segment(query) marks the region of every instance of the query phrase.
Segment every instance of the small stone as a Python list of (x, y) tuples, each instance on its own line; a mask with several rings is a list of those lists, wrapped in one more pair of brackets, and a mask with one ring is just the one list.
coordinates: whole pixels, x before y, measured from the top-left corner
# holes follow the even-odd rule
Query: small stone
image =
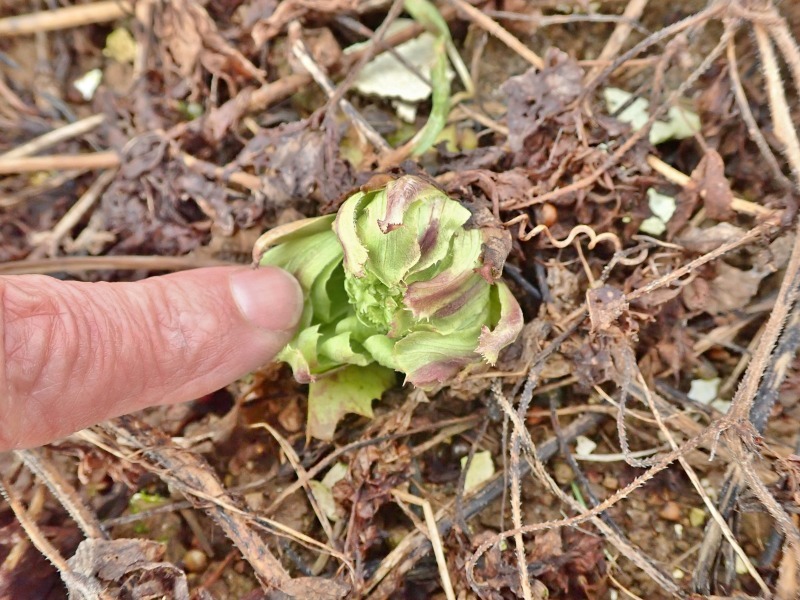
[(192, 572), (201, 572), (205, 570), (208, 565), (208, 558), (204, 552), (198, 549), (191, 549), (186, 552), (182, 560), (183, 563), (187, 571)]
[(562, 462), (556, 462), (554, 466), (554, 477), (557, 482), (561, 485), (567, 485), (571, 483), (574, 478), (574, 474), (571, 468), (566, 463)]
[(658, 514), (664, 520), (676, 522), (680, 520), (681, 516), (681, 509), (677, 502), (669, 501), (662, 507)]
[(606, 474), (602, 481), (603, 487), (610, 490), (617, 490), (619, 487), (619, 483), (617, 478), (611, 475)]

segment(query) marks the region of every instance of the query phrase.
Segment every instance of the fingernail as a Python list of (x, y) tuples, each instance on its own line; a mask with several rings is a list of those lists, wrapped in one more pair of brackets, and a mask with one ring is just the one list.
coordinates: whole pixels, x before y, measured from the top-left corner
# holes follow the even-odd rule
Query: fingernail
[(244, 269), (231, 275), (231, 288), (233, 297), (244, 316), (256, 326), (272, 331), (287, 331), (294, 330), (298, 324), (303, 310), (303, 296), (301, 288), (296, 279), (284, 271), (273, 267), (255, 269)]

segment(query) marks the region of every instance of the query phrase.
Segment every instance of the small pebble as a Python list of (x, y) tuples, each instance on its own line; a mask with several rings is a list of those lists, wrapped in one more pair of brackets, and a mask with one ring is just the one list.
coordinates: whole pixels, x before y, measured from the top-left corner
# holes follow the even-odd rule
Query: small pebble
[(554, 466), (554, 477), (557, 482), (561, 485), (567, 485), (571, 483), (574, 478), (574, 474), (571, 468), (566, 463), (562, 462), (556, 462)]
[(682, 511), (680, 507), (677, 503), (673, 501), (669, 501), (662, 507), (658, 514), (664, 520), (676, 522), (680, 520)]
[(553, 205), (549, 203), (544, 203), (541, 207), (541, 223), (548, 227), (552, 227), (558, 220), (558, 213), (557, 208)]
[(205, 570), (208, 564), (208, 558), (204, 552), (198, 549), (190, 549), (185, 554), (182, 561), (185, 566), (187, 571), (192, 572), (200, 572)]

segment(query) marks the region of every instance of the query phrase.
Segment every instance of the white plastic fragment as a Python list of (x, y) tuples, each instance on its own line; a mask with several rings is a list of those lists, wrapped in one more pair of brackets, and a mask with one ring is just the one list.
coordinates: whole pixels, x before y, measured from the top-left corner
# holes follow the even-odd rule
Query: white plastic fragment
[(576, 439), (575, 455), (584, 456), (592, 454), (597, 447), (597, 444), (592, 440), (585, 436), (578, 436)]
[(663, 234), (666, 230), (667, 224), (674, 214), (676, 209), (676, 202), (674, 197), (659, 193), (653, 188), (647, 189), (648, 201), (648, 205), (653, 216), (649, 217), (642, 222), (639, 229), (644, 233), (655, 236)]
[(721, 381), (719, 377), (711, 379), (696, 379), (691, 381), (690, 390), (687, 395), (692, 400), (707, 405), (716, 399)]
[[(700, 120), (698, 115), (694, 112), (678, 106), (671, 106), (668, 111), (666, 120), (656, 120), (651, 127), (649, 134), (649, 140), (651, 144), (656, 145), (674, 139), (683, 139), (691, 136), (700, 131)], [(634, 130), (639, 130), (646, 124), (650, 116), (650, 104), (647, 99), (638, 97), (616, 117), (623, 122), (630, 124)], [(618, 110), (632, 97), (631, 93), (621, 89), (612, 87), (603, 89), (603, 95), (608, 111), (613, 114)]]
[[(431, 86), (411, 71), (390, 52), (384, 52), (367, 63), (359, 73), (354, 85), (355, 89), (362, 94), (390, 99), (400, 118), (411, 123), (416, 116), (416, 104), (429, 98), (432, 92)], [(438, 58), (437, 49), (440, 45), (433, 34), (425, 32), (416, 38), (397, 46), (395, 50), (409, 65), (413, 66), (424, 79), (429, 81), (432, 69)], [(414, 24), (412, 19), (397, 19), (389, 28), (386, 34), (390, 36)], [(346, 55), (364, 47), (367, 42), (352, 45), (344, 50)], [(454, 76), (453, 70), (448, 67), (447, 74), (448, 79), (452, 80)]]
[[(471, 462), (466, 474), (464, 491), (467, 492), (478, 487), (483, 483), (490, 479), (494, 474), (494, 467), (490, 451), (484, 451), (480, 452), (476, 452)], [(467, 462), (467, 457), (461, 459), (462, 470)]]
[(98, 67), (87, 72), (82, 76), (74, 81), (73, 85), (81, 95), (84, 100), (88, 101), (92, 99), (102, 80), (103, 74)]

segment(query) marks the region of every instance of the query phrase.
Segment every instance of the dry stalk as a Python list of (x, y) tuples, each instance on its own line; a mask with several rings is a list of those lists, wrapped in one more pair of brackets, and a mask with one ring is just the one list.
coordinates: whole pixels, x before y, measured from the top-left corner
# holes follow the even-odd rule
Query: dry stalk
[(752, 228), (736, 239), (721, 245), (712, 251), (697, 258), (677, 269), (627, 294), (625, 299), (630, 302), (648, 294), (660, 288), (674, 283), (703, 265), (722, 256), (731, 251), (753, 241), (766, 233), (776, 224), (770, 220), (762, 223)]
[(13, 451), (17, 457), (24, 462), (27, 468), (43, 481), (55, 498), (59, 501), (86, 536), (90, 538), (105, 539), (107, 536), (96, 516), (83, 501), (77, 491), (49, 459), (43, 456), (43, 451), (35, 449)]
[(5, 477), (0, 476), (0, 497), (4, 498), (27, 535), (29, 540), (36, 548), (58, 571), (64, 584), (71, 593), (84, 600), (110, 600), (111, 596), (105, 593), (99, 581), (94, 578), (83, 575), (74, 571), (60, 553), (45, 536), (35, 521), (29, 514), (16, 494), (12, 485)]
[[(653, 155), (648, 155), (647, 160), (648, 165), (672, 183), (686, 187), (694, 184), (691, 177), (685, 174)], [(775, 215), (779, 215), (781, 211), (765, 207), (765, 206), (734, 196), (731, 201), (730, 208), (739, 213), (759, 217), (765, 217)]]
[(132, 3), (126, 0), (106, 0), (89, 4), (72, 6), (4, 18), (0, 19), (0, 37), (20, 35), (27, 35), (113, 21), (130, 14), (132, 10)]
[(436, 560), (442, 584), (447, 600), (455, 600), (456, 598), (453, 588), (444, 554), (444, 547), (439, 533), (435, 516), (431, 505), (429, 501), (418, 497), (398, 489), (393, 489), (392, 493), (398, 500), (416, 505), (422, 508), (425, 519), (426, 531), (422, 532), (431, 542)]
[(117, 169), (110, 169), (101, 173), (83, 194), (50, 231), (39, 232), (31, 236), (31, 242), (38, 246), (30, 255), (31, 259), (40, 258), (43, 253), (53, 257), (57, 254), (61, 241), (81, 220), (99, 199), (101, 195), (114, 179), (117, 173)]
[(530, 437), (529, 433), (518, 413), (512, 407), (499, 388), (496, 385), (493, 389), (494, 396), (513, 426), (515, 435), (519, 436), (528, 463), (532, 473), (560, 500), (577, 513), (575, 517), (520, 527), (498, 534), (480, 546), (467, 562), (467, 578), (474, 591), (480, 595), (480, 587), (474, 577), (474, 568), (477, 561), (490, 547), (503, 539), (525, 533), (529, 533), (564, 526), (572, 526), (590, 520), (613, 545), (627, 558), (646, 573), (665, 590), (679, 598), (685, 595), (669, 576), (663, 573), (644, 555), (626, 539), (600, 518), (600, 514), (613, 504), (610, 500), (620, 494), (619, 492), (591, 510), (587, 510), (573, 498), (564, 492), (547, 472)]
[[(726, 424), (720, 421), (707, 428), (698, 435), (691, 438), (676, 450), (670, 452), (664, 455), (658, 463), (639, 476), (626, 486), (618, 490), (595, 507), (575, 516), (524, 526), (520, 530), (512, 529), (495, 535), (490, 539), (480, 545), (467, 562), (467, 577), (474, 583), (474, 569), (479, 559), (493, 546), (501, 541), (514, 535), (519, 531), (523, 533), (533, 533), (549, 529), (565, 527), (573, 527), (593, 519), (616, 504), (649, 481), (681, 456), (705, 443), (709, 440), (717, 437)], [(669, 591), (678, 595), (682, 593), (672, 580), (659, 573), (655, 577), (651, 572), (647, 573)], [(637, 560), (634, 555), (627, 558), (633, 561)], [(652, 564), (646, 566), (652, 570)], [(598, 528), (603, 527), (595, 522)], [(646, 568), (635, 562), (641, 568)], [(604, 531), (604, 535), (610, 535)]]
[(602, 70), (602, 66), (617, 55), (629, 37), (633, 29), (633, 23), (638, 21), (642, 15), (647, 5), (648, 0), (630, 0), (627, 4), (618, 23), (597, 58), (597, 65), (588, 71), (584, 79), (586, 81), (590, 81)]
[(340, 552), (272, 520), (255, 516), (242, 509), (222, 484), (208, 464), (201, 458), (175, 445), (161, 432), (130, 416), (123, 416), (100, 426), (112, 439), (137, 451), (139, 456), (129, 458), (151, 470), (184, 494), (196, 508), (203, 508), (237, 546), (265, 586), (277, 588), (291, 595), (306, 594), (307, 590), (302, 580), (294, 580), (269, 550), (261, 537), (250, 525), (258, 525), (274, 534), (283, 533), (310, 547), (319, 549), (339, 559), (353, 573), (350, 563)]
[(329, 521), (324, 512), (319, 505), (319, 503), (310, 486), (310, 481), (299, 457), (287, 440), (276, 430), (268, 424), (264, 422), (253, 424), (251, 428), (262, 428), (267, 430), (278, 443), (295, 471), (299, 480), (305, 481), (304, 487), (307, 497), (317, 518), (331, 545), (335, 545), (335, 537)]
[[(737, 541), (733, 533), (724, 518), (719, 512), (703, 487), (698, 476), (684, 456), (679, 456), (678, 460), (706, 507), (721, 530), (724, 536), (744, 565), (750, 575), (758, 584), (764, 594), (769, 595), (770, 591), (766, 583), (757, 571), (749, 558)], [(657, 422), (659, 428), (673, 450), (679, 449), (671, 432), (666, 426), (660, 413), (654, 402), (651, 392), (640, 370), (635, 365), (636, 375), (650, 409)]]
[(792, 184), (783, 173), (777, 159), (760, 129), (750, 108), (739, 74), (734, 40), (733, 35), (728, 43), (727, 54), (729, 76), (735, 99), (741, 115), (748, 129), (748, 133), (772, 171), (773, 177), (785, 187), (791, 190)]
[[(511, 476), (510, 495), (513, 528), (518, 529), (522, 528), (522, 509), (520, 467), (520, 451), (522, 443), (522, 439), (516, 428), (512, 432), (511, 439), (510, 462), (509, 468)], [(515, 549), (519, 579), (522, 593), (525, 600), (531, 600), (533, 595), (528, 574), (528, 568), (523, 536), (521, 532), (514, 535)], [(528, 409), (528, 403), (523, 399), (517, 409), (517, 417), (523, 419)], [(492, 383), (492, 391), (496, 399), (503, 393), (498, 379)], [(532, 371), (529, 377), (538, 379), (544, 364), (542, 362), (536, 371)], [(504, 411), (511, 406), (502, 405)]]
[(699, 65), (676, 90), (672, 92), (668, 98), (653, 111), (648, 120), (641, 128), (634, 132), (597, 168), (590, 174), (568, 185), (554, 189), (539, 196), (520, 201), (513, 201), (502, 207), (506, 210), (515, 210), (538, 204), (551, 201), (584, 189), (598, 181), (607, 171), (618, 163), (637, 143), (648, 135), (653, 124), (696, 82), (698, 78), (710, 68), (726, 47), (728, 38), (735, 32), (725, 31), (720, 40)]
[[(299, 32), (296, 32), (297, 38), (291, 46), (291, 51), (301, 64), (307, 70), (329, 98), (334, 98), (337, 90), (321, 66), (317, 64), (303, 42), (299, 38)], [(378, 150), (383, 153), (392, 151), (391, 147), (382, 137), (359, 113), (348, 100), (340, 98), (338, 104), (343, 113), (352, 120), (359, 133)], [(290, 33), (300, 26), (295, 21), (296, 28), (290, 25)]]
[[(403, 0), (394, 0), (381, 24), (371, 36), (370, 40), (363, 53), (349, 68), (343, 81), (339, 83), (334, 91), (328, 94), (328, 103), (326, 107), (326, 121), (328, 117), (328, 113), (331, 105), (340, 105), (345, 93), (349, 90), (363, 68), (375, 55), (379, 48), (392, 53), (393, 57), (407, 69), (418, 77), (423, 77), (416, 68), (407, 62), (405, 58), (391, 47), (384, 44), (384, 39), (391, 25), (403, 11)], [(430, 85), (430, 81), (425, 81), (426, 84)], [(359, 21), (354, 22), (360, 25)]]
[(0, 161), (0, 175), (5, 175), (30, 172), (78, 169), (105, 169), (119, 167), (120, 159), (116, 152), (108, 152), (100, 152), (70, 155), (55, 155), (36, 157), (26, 157), (5, 159)]
[(480, 417), (474, 416), (459, 418), (441, 421), (430, 426), (411, 429), (391, 435), (358, 441), (336, 449), (305, 472), (305, 476), (301, 477), (283, 490), (263, 512), (263, 514), (272, 514), (289, 497), (328, 467), (332, 465), (341, 457), (346, 454), (367, 446), (403, 438), (419, 433), (463, 425), (472, 426)]
[(756, 23), (753, 28), (761, 59), (764, 76), (766, 81), (771, 113), (775, 135), (784, 145), (784, 151), (794, 175), (796, 185), (800, 186), (800, 142), (791, 117), (780, 72), (771, 39), (764, 26)]
[[(382, 561), (372, 578), (364, 589), (364, 595), (371, 600), (384, 600), (392, 595), (395, 590), (394, 581), (410, 570), (426, 554), (427, 538), (416, 532), (406, 536)], [(482, 487), (469, 494), (464, 505), (463, 517), (467, 519), (475, 515), (503, 494), (507, 488), (505, 470), (496, 475)], [(593, 429), (600, 423), (601, 419), (598, 414), (585, 414), (576, 419), (563, 429), (563, 438), (568, 442)], [(558, 452), (559, 442), (556, 438), (550, 438), (536, 448), (541, 460), (547, 461)], [(455, 521), (445, 515), (446, 511), (442, 509), (437, 514), (437, 524), (441, 536), (455, 527)], [(522, 465), (523, 475), (530, 470), (527, 462)], [(386, 577), (391, 573), (395, 575), (391, 578)]]
[(0, 155), (0, 163), (6, 160), (26, 157), (31, 156), (49, 148), (57, 144), (74, 138), (80, 136), (93, 130), (103, 123), (106, 117), (102, 114), (97, 114), (61, 127), (42, 135)]
[(712, 2), (708, 7), (675, 23), (663, 28), (649, 36), (618, 57), (585, 86), (579, 101), (583, 101), (607, 80), (610, 75), (622, 65), (642, 52), (672, 36), (699, 25), (703, 25), (709, 20), (719, 15), (726, 9), (722, 2)]
[(448, 0), (448, 2), (460, 11), (466, 14), (472, 22), (485, 31), (496, 38), (536, 68), (541, 70), (544, 66), (544, 60), (525, 45), (493, 19), (479, 10), (479, 9), (469, 4), (464, 0)]

